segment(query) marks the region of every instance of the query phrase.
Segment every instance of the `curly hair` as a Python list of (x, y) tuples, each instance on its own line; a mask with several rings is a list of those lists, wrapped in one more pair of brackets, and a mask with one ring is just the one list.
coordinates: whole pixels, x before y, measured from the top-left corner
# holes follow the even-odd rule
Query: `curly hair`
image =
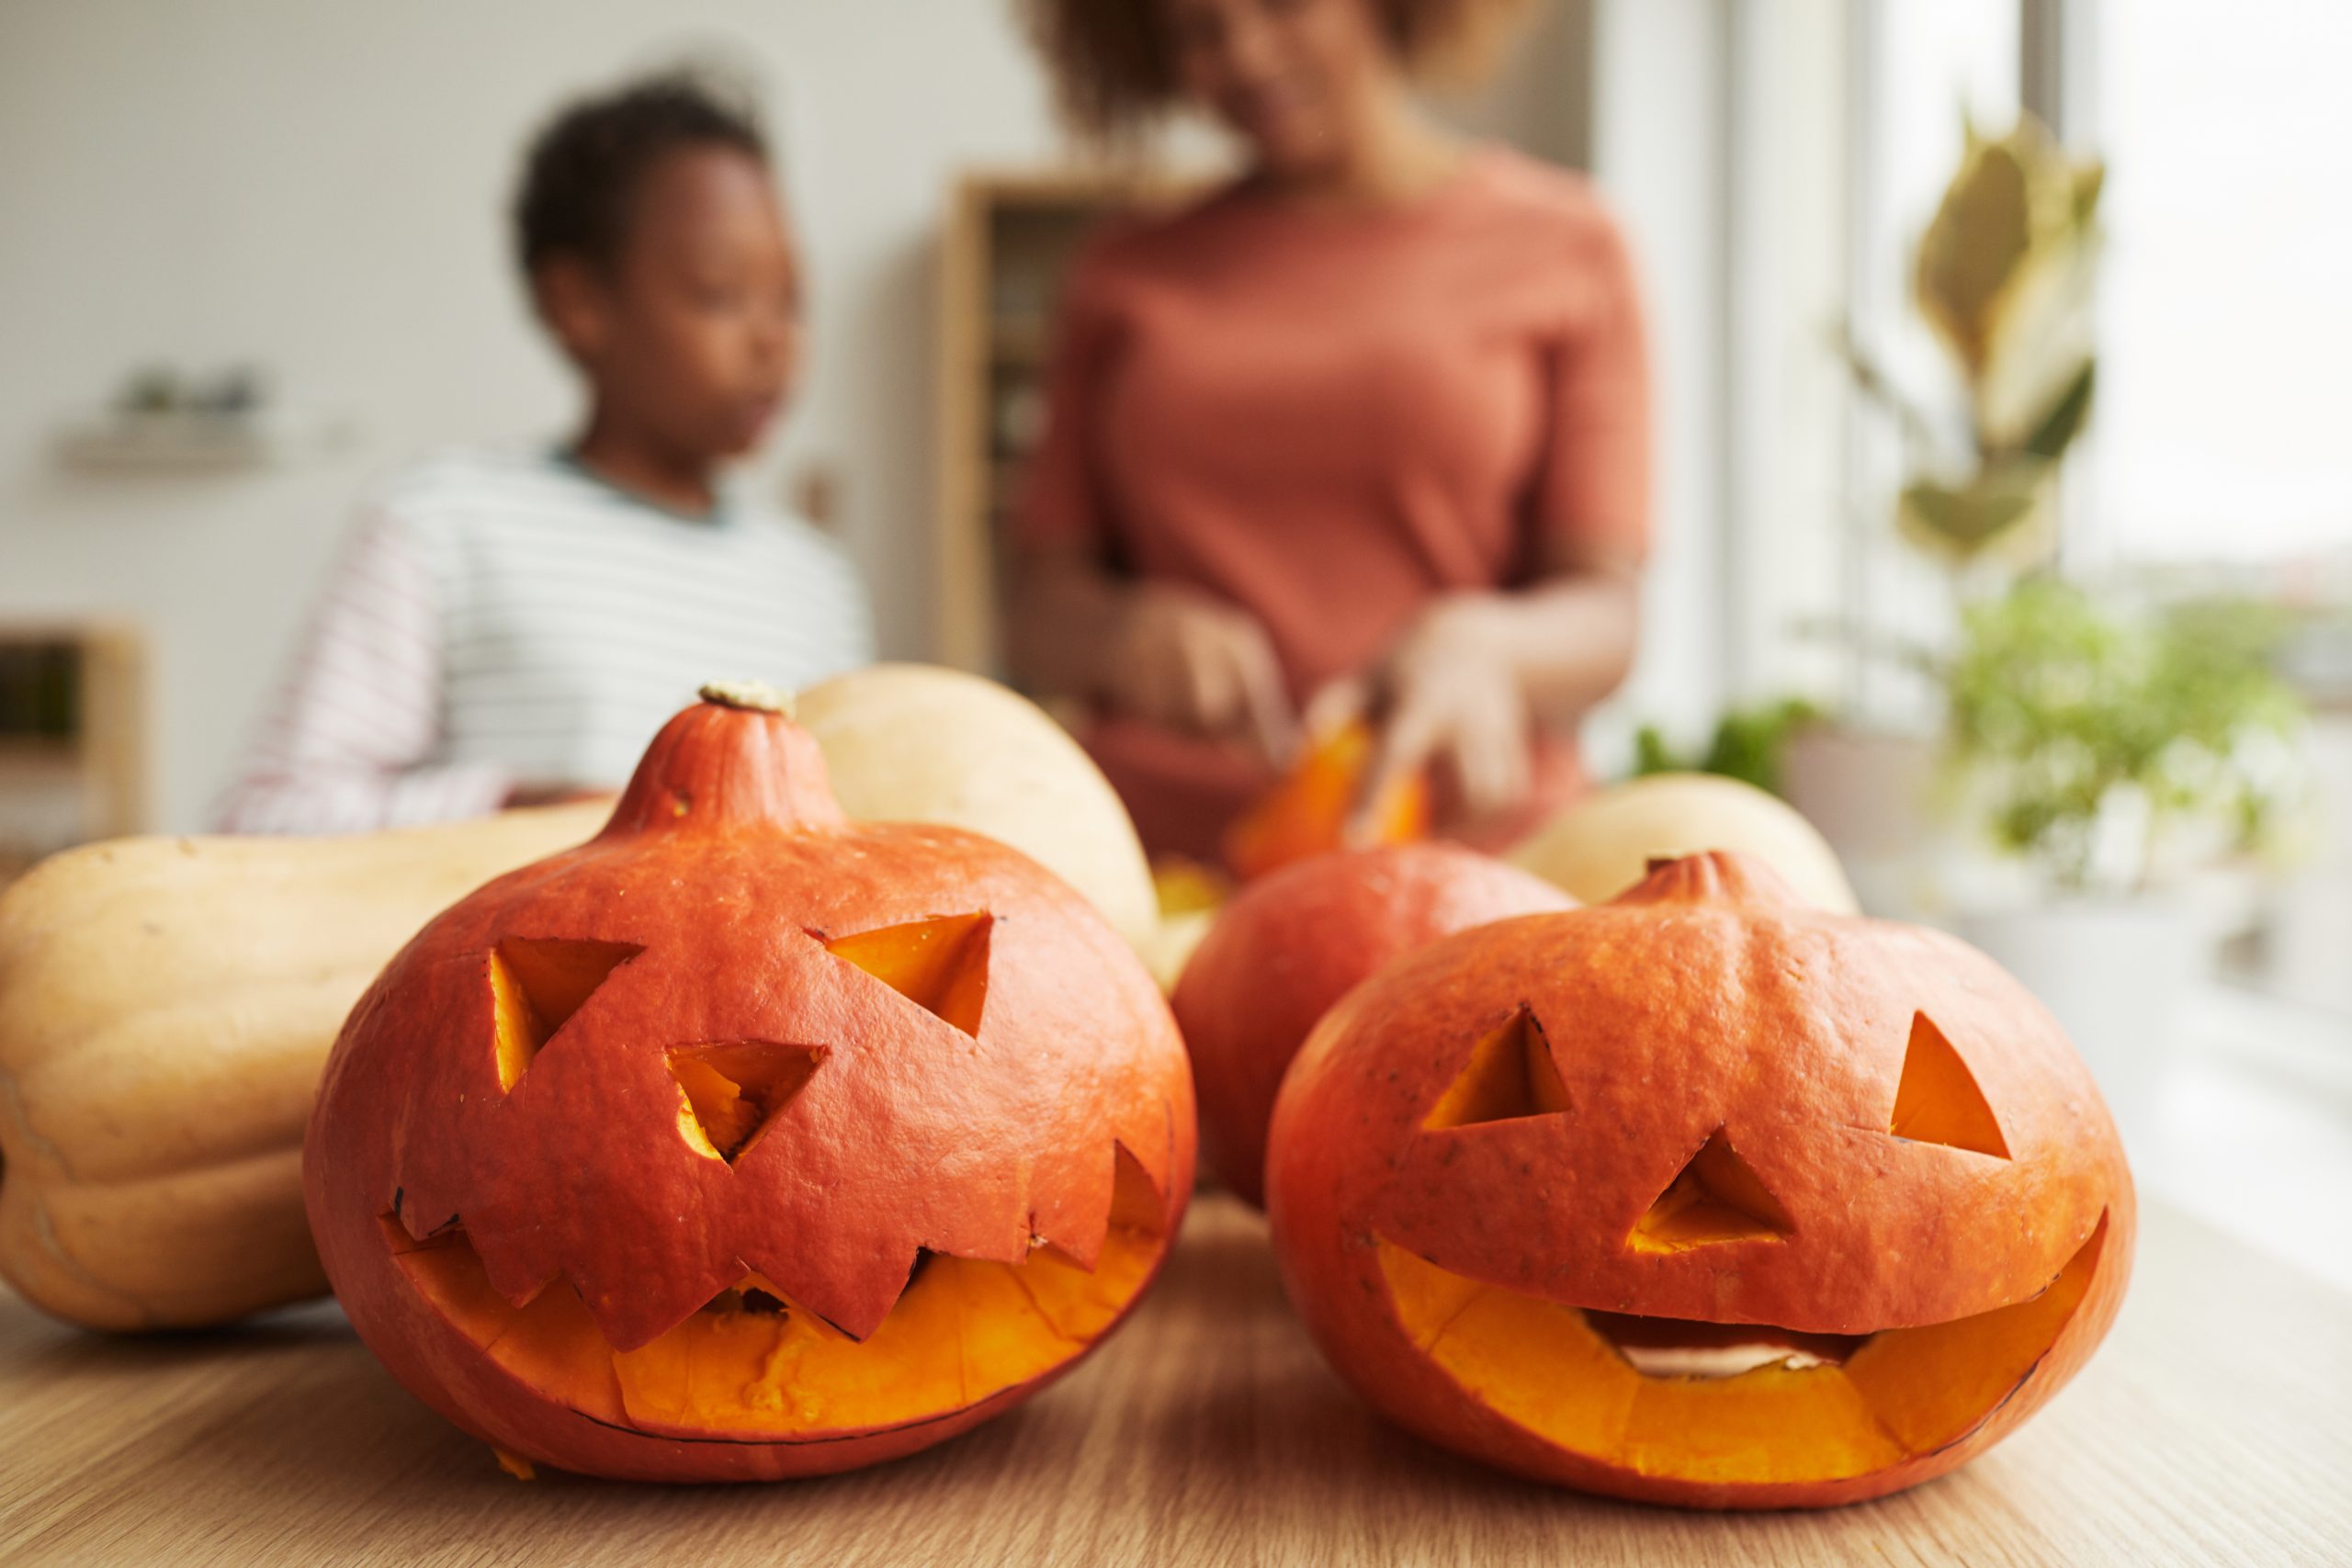
[(747, 92), (697, 71), (681, 67), (569, 103), (538, 131), (528, 148), (512, 213), (518, 259), (526, 276), (552, 257), (570, 254), (602, 268), (615, 262), (625, 244), (637, 188), (648, 170), (662, 157), (684, 149), (713, 145), (737, 151), (766, 164), (768, 145)]
[[(1016, 0), (1023, 24), (1053, 78), (1059, 108), (1073, 128), (1099, 141), (1114, 141), (1142, 130), (1175, 106), (1180, 92), (1158, 14), (1160, 0)], [(1370, 0), (1397, 58), (1416, 77), (1453, 79), (1474, 76), (1485, 67), (1499, 37), (1529, 9), (1530, 0)]]

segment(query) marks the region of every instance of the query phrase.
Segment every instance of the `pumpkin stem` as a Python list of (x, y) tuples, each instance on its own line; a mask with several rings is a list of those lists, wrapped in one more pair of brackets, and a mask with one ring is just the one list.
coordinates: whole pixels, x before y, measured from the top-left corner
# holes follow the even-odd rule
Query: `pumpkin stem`
[(793, 694), (764, 682), (748, 679), (734, 679), (709, 682), (700, 687), (697, 694), (702, 701), (743, 710), (777, 714), (788, 718), (796, 717), (796, 701)]
[(1611, 901), (1620, 904), (1722, 903), (1757, 907), (1804, 907), (1804, 902), (1769, 863), (1755, 856), (1734, 851), (1708, 851), (1675, 858), (1656, 857), (1649, 860), (1646, 878)]
[(791, 721), (789, 694), (754, 682), (726, 682), (703, 687), (702, 701), (675, 715), (651, 742), (600, 838), (656, 829), (696, 831), (754, 824), (781, 827), (837, 828), (845, 818), (830, 788), (821, 752), (813, 738)]

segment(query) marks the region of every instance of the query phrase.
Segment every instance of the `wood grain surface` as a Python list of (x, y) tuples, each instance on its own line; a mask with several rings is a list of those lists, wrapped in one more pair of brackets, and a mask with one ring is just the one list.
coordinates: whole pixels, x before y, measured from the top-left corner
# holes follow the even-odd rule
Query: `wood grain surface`
[(330, 1304), (233, 1331), (146, 1339), (100, 1337), (62, 1327), (0, 1295), (0, 1562), (51, 1563), (827, 1564), (2352, 1564), (2352, 1299), (2169, 1212), (2150, 1213), (2134, 1290), (2109, 1343), (2080, 1380), (2021, 1433), (1967, 1470), (1896, 1497), (1831, 1513), (1716, 1517), (1614, 1505), (1485, 1472), (1381, 1425), (1325, 1370), (1282, 1298), (1260, 1221), (1228, 1198), (1204, 1196), (1165, 1277), (1125, 1330), (1081, 1370), (1022, 1409), (925, 1455), (845, 1478), (758, 1486), (669, 1490), (548, 1476), (526, 1484), (503, 1476), (485, 1451), (414, 1403), (379, 1370)]

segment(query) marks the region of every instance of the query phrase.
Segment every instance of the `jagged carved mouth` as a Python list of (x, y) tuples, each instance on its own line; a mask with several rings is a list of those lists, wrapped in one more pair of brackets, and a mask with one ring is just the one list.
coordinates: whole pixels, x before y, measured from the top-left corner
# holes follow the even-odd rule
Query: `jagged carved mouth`
[(937, 1421), (1044, 1377), (1091, 1348), (1139, 1295), (1164, 1249), (1163, 1201), (1122, 1148), (1111, 1224), (1092, 1270), (1042, 1245), (1018, 1264), (920, 1252), (906, 1286), (880, 1325), (859, 1341), (793, 1301), (776, 1283), (752, 1272), (646, 1345), (617, 1350), (571, 1282), (559, 1277), (519, 1305), (498, 1293), (461, 1223), (416, 1241), (388, 1213), (381, 1227), (395, 1265), (432, 1310), (503, 1371), (545, 1397), (603, 1425), (674, 1439), (755, 1442), (820, 1442)]
[(2108, 1229), (2106, 1217), (2045, 1289), (2013, 1304), (1939, 1324), (1846, 1336), (1587, 1311), (1453, 1274), (1385, 1239), (1378, 1253), (1399, 1327), (1471, 1398), (1556, 1447), (1645, 1474), (1724, 1483), (1834, 1480), (1870, 1473), (1951, 1445), (1976, 1429), (2035, 1371), (2079, 1307), (2096, 1273)]

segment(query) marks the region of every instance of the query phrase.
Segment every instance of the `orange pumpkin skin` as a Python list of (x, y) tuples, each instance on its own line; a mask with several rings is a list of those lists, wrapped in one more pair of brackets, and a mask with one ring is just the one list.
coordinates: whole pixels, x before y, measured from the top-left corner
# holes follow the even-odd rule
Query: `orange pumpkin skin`
[[(1374, 1406), (1433, 1441), (1523, 1475), (1637, 1500), (1719, 1508), (1815, 1507), (1884, 1495), (1956, 1468), (2016, 1427), (2078, 1371), (2112, 1323), (2128, 1279), (2135, 1221), (2134, 1194), (2115, 1129), (2087, 1074), (2046, 1011), (1988, 959), (1941, 933), (1800, 908), (1761, 863), (1718, 852), (1669, 863), (1610, 905), (1512, 920), (1442, 940), (1392, 964), (1327, 1013), (1287, 1075), (1274, 1112), (1267, 1172), (1272, 1235), (1287, 1290), (1330, 1361)], [(1666, 1329), (1679, 1345), (1734, 1337), (1840, 1337), (1843, 1362), (1802, 1371), (1794, 1361), (1721, 1379), (1645, 1375), (1633, 1365), (1643, 1327)], [(1521, 1077), (1479, 1066), (1508, 1062), (1514, 1039), (1528, 1052)]]
[(1267, 1130), (1283, 1075), (1318, 1019), (1345, 993), (1395, 957), (1444, 935), (1515, 915), (1573, 908), (1577, 901), (1538, 877), (1457, 845), (1425, 843), (1321, 855), (1284, 868), (1242, 890), (1223, 910), (1187, 964), (1171, 1000), (1193, 1064), (1204, 1157), (1230, 1189), (1253, 1205), (1261, 1205)]
[[(306, 1206), (329, 1277), (359, 1334), (399, 1380), (458, 1427), (521, 1459), (615, 1478), (684, 1481), (761, 1479), (839, 1472), (926, 1448), (1028, 1396), (1101, 1340), (1156, 1272), (1193, 1183), (1193, 1118), (1187, 1067), (1166, 1005), (1129, 949), (1069, 887), (1011, 849), (955, 829), (847, 823), (831, 799), (814, 740), (781, 716), (710, 702), (681, 713), (658, 737), (605, 830), (587, 844), (492, 881), (435, 919), (396, 956), (354, 1010), (329, 1060), (305, 1143)], [(1025, 1363), (998, 1387), (888, 1420), (842, 1425), (823, 1412), (891, 1404), (910, 1381), (866, 1369), (857, 1388), (812, 1388), (755, 1363), (741, 1392), (703, 1401), (662, 1369), (720, 1365), (736, 1330), (769, 1331), (805, 1365), (845, 1366), (886, 1342), (933, 1359), (958, 1354), (891, 1326), (923, 1279), (990, 1280), (1046, 1265), (1082, 1293), (1116, 1254), (1126, 1272), (1065, 1344), (1023, 1321)], [(846, 938), (899, 929), (954, 936), (952, 983), (927, 994), (902, 972), (927, 935), (884, 956)], [(741, 1077), (739, 1098), (694, 1099), (704, 1060)], [(604, 965), (561, 998), (544, 954)], [(764, 1116), (746, 1139), (729, 1114)]]

